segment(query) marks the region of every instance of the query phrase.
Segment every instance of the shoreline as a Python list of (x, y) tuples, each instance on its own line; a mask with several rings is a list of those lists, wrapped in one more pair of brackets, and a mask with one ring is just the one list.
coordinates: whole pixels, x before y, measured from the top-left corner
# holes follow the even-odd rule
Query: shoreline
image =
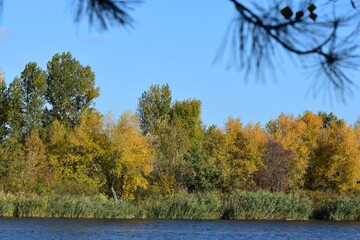
[(277, 219), (185, 219), (163, 218), (159, 219), (149, 218), (82, 218), (60, 217), (18, 217), (4, 216), (0, 216), (0, 219), (28, 219), (51, 220), (86, 220), (92, 220), (99, 221), (103, 220), (106, 221), (127, 221), (132, 222), (150, 221), (148, 222), (155, 221), (171, 221), (200, 222), (204, 222), (208, 221), (210, 222), (214, 221), (233, 222), (290, 222), (295, 222), (293, 223), (302, 222), (319, 222), (340, 223), (338, 222), (347, 223), (359, 223), (360, 221), (347, 220), (319, 219), (304, 219), (300, 220), (286, 219), (281, 220)]

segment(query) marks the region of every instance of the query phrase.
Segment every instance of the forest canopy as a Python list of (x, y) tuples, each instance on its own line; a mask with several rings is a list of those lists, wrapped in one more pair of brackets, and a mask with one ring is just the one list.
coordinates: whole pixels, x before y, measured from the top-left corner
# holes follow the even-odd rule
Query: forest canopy
[(229, 117), (223, 126), (205, 126), (201, 118), (201, 101), (197, 99), (173, 100), (170, 85), (152, 85), (140, 95), (136, 112), (127, 111), (117, 117), (110, 113), (102, 114), (94, 107), (94, 100), (101, 94), (95, 83), (95, 75), (90, 66), (84, 66), (68, 52), (55, 54), (49, 61), (45, 70), (34, 62), (26, 64), (23, 71), (7, 85), (3, 73), (0, 79), (0, 190), (5, 192), (49, 193), (87, 195), (101, 194), (117, 200), (135, 200), (150, 194), (168, 195), (180, 190), (191, 193), (213, 191), (228, 193), (237, 190), (267, 190), (275, 192), (290, 192), (302, 190), (325, 191), (340, 193), (355, 193), (359, 191), (360, 171), (360, 124), (350, 125), (344, 120), (331, 113), (305, 111), (299, 116), (283, 113), (263, 126), (251, 123), (245, 125), (239, 118)]

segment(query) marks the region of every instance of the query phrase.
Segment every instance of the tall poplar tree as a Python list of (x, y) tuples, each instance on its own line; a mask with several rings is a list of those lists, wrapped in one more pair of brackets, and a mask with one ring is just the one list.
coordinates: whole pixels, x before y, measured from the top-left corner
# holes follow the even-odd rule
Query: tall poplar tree
[(7, 136), (5, 140), (1, 142), (2, 148), (0, 156), (0, 184), (5, 191), (9, 190), (13, 190), (21, 187), (21, 180), (19, 177), (24, 165), (23, 161), (23, 134), (22, 129), (23, 125), (22, 112), (22, 103), (23, 93), (21, 85), (21, 79), (17, 77), (10, 84), (6, 95), (7, 115), (7, 122), (8, 132)]
[(42, 125), (45, 103), (46, 81), (46, 76), (45, 72), (38, 67), (37, 63), (33, 62), (29, 62), (25, 67), (25, 68), (21, 74), (21, 81), (23, 93), (23, 109), (24, 131), (25, 135), (29, 136), (31, 131), (35, 130), (39, 131), (40, 126)]
[(201, 101), (192, 99), (181, 101), (176, 101), (172, 106), (171, 111), (168, 132), (161, 134), (162, 151), (165, 158), (161, 160), (167, 164), (162, 167), (173, 175), (178, 185), (184, 189), (188, 190), (190, 185), (193, 185), (193, 181), (199, 169), (195, 167), (198, 161), (201, 161), (201, 153), (204, 134), (204, 129), (202, 128), (201, 115)]
[(95, 75), (89, 66), (82, 66), (78, 60), (72, 57), (70, 52), (60, 54), (56, 53), (47, 65), (47, 84), (46, 99), (51, 106), (47, 111), (50, 121), (55, 119), (66, 124), (67, 125), (72, 127), (79, 124), (81, 113), (92, 105), (95, 98), (99, 96), (99, 88), (95, 87)]
[(13, 137), (17, 139), (20, 142), (23, 135), (22, 128), (24, 125), (22, 107), (22, 102), (24, 95), (24, 94), (21, 83), (21, 79), (17, 77), (15, 77), (15, 79), (9, 85), (8, 91), (6, 96), (6, 100), (8, 109), (7, 124), (8, 122), (9, 132), (9, 137)]
[(171, 91), (167, 83), (161, 86), (159, 85), (151, 85), (148, 91), (143, 92), (139, 100), (138, 107), (137, 111), (140, 119), (140, 127), (144, 135), (153, 134), (157, 134), (155, 133), (162, 121), (164, 121), (168, 116), (170, 112), (171, 106)]
[(7, 117), (6, 100), (6, 84), (2, 74), (0, 71), (0, 141), (4, 139), (6, 134), (6, 121)]

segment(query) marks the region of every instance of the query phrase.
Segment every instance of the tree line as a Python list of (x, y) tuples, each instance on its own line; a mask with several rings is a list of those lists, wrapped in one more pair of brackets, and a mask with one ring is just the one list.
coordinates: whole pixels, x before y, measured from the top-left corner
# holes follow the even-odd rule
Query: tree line
[(102, 114), (94, 106), (94, 99), (99, 96), (99, 88), (95, 87), (95, 75), (90, 66), (84, 66), (68, 52), (55, 54), (47, 64), (47, 69), (43, 70), (34, 62), (27, 63), (20, 75), (7, 85), (2, 74), (0, 78), (0, 190), (13, 193), (23, 192), (40, 194), (46, 193), (90, 195), (102, 194), (115, 199), (129, 200), (140, 199), (151, 194), (170, 195), (177, 191), (230, 193), (236, 190), (256, 191), (262, 189), (274, 192), (291, 192), (299, 190), (329, 191), (340, 193), (355, 193), (359, 190), (360, 172), (360, 124), (351, 125), (331, 113), (306, 111), (298, 116), (282, 114), (267, 123), (265, 127), (255, 123), (243, 124), (239, 118), (229, 117), (223, 126), (205, 126), (201, 119), (201, 101), (196, 99), (173, 100), (169, 85), (153, 85), (140, 96), (136, 113), (127, 111), (117, 118), (110, 113)]

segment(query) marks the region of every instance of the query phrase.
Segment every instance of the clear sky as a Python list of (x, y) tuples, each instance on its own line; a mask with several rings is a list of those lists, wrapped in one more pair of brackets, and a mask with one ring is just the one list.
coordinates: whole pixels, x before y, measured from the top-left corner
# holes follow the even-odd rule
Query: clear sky
[(281, 69), (276, 80), (269, 78), (265, 84), (259, 83), (251, 75), (246, 78), (234, 68), (228, 69), (226, 61), (214, 65), (213, 62), (228, 26), (235, 13), (232, 5), (227, 0), (149, 0), (132, 11), (136, 21), (135, 28), (126, 30), (120, 27), (114, 27), (105, 32), (90, 29), (85, 20), (78, 25), (73, 23), (73, 13), (72, 0), (39, 0), (35, 1), (13, 0), (5, 0), (0, 25), (0, 65), (8, 83), (23, 70), (26, 63), (34, 60), (45, 70), (47, 63), (55, 53), (69, 51), (84, 65), (90, 65), (96, 75), (96, 84), (100, 87), (101, 95), (96, 101), (96, 108), (102, 112), (112, 111), (117, 115), (128, 109), (135, 111), (139, 96), (152, 84), (169, 84), (175, 100), (194, 98), (202, 100), (202, 118), (205, 125), (216, 124), (222, 127), (228, 116), (239, 117), (244, 123), (259, 122), (264, 126), (268, 121), (277, 117), (281, 112), (299, 114), (306, 110), (331, 112), (353, 124), (360, 115), (360, 90), (355, 90), (353, 97), (347, 99), (347, 104), (335, 101), (331, 102), (321, 94), (315, 99), (308, 91), (313, 81), (299, 65), (295, 65), (286, 58), (280, 59)]

